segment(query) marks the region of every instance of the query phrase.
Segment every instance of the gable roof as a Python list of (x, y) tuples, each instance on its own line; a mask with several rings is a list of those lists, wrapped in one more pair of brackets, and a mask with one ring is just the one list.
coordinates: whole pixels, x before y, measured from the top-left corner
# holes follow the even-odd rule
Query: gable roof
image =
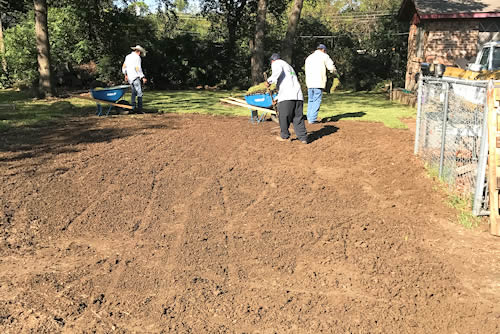
[(422, 19), (459, 18), (475, 18), (496, 17), (500, 17), (500, 0), (404, 0), (398, 13), (398, 17), (402, 20), (410, 20), (416, 12), (421, 20)]

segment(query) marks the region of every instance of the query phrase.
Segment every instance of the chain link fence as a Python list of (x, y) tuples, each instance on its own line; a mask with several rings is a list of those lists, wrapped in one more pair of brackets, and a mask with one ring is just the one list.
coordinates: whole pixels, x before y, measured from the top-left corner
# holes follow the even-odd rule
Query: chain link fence
[(487, 158), (487, 126), (486, 93), (487, 81), (452, 80), (445, 78), (424, 77), (419, 81), (417, 119), (417, 124), (415, 142), (415, 152), (425, 161), (430, 173), (437, 176), (445, 182), (452, 190), (474, 199), (473, 213), (477, 215), (485, 214), (488, 207), (485, 173)]

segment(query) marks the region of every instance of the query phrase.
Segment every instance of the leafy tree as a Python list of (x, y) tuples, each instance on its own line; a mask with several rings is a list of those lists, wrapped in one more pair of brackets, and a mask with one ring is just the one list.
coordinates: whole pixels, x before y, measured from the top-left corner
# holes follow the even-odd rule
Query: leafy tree
[(220, 0), (216, 1), (210, 0), (204, 0), (202, 3), (202, 13), (210, 19), (215, 25), (222, 24), (224, 29), (222, 40), (225, 40), (228, 53), (230, 56), (235, 54), (236, 43), (238, 35), (243, 24), (249, 17), (244, 14), (247, 14), (246, 7), (250, 0)]
[(141, 1), (133, 1), (128, 7), (129, 10), (139, 16), (143, 16), (147, 15), (150, 11), (149, 12), (149, 7), (145, 2)]
[(8, 80), (8, 69), (7, 62), (5, 54), (4, 31), (4, 27), (8, 26), (8, 22), (12, 20), (14, 14), (18, 12), (22, 12), (27, 10), (29, 1), (25, 0), (0, 0), (0, 57), (2, 69), (2, 74), (0, 77), (0, 85), (3, 86)]
[(179, 12), (184, 12), (188, 7), (188, 1), (184, 0), (174, 0), (173, 6), (174, 5), (176, 11)]
[(320, 41), (329, 47), (328, 52), (334, 60), (341, 76), (342, 87), (352, 89), (373, 89), (380, 81), (389, 80), (397, 82), (403, 77), (405, 62), (400, 60), (406, 57), (407, 36), (400, 33), (407, 31), (407, 28), (396, 20), (393, 13), (399, 4), (399, 0), (362, 0), (356, 1), (338, 0), (333, 2), (322, 1), (306, 2), (303, 9), (303, 18), (298, 29), (298, 34), (308, 36), (331, 36), (326, 38), (313, 37), (300, 39), (294, 50), (293, 61), (299, 64), (303, 64), (303, 57), (314, 49)]
[[(285, 11), (288, 0), (267, 0), (263, 2), (256, 0), (204, 0), (202, 13), (211, 23), (211, 35), (213, 40), (221, 42), (224, 46), (223, 50), (227, 65), (232, 71), (226, 75), (230, 86), (238, 85), (242, 86), (251, 84), (249, 78), (254, 82), (261, 82), (265, 57), (265, 50), (269, 50), (280, 44), (278, 40), (280, 34), (275, 27), (282, 24), (282, 15)], [(268, 30), (268, 26), (272, 31)]]
[(5, 58), (8, 64), (9, 78), (15, 85), (24, 88), (31, 88), (38, 79), (39, 74), (37, 68), (37, 56), (35, 36), (35, 27), (33, 17), (33, 11), (30, 16), (26, 15), (20, 20), (18, 24), (6, 30), (5, 35), (5, 43), (6, 47)]
[(25, 13), (30, 9), (33, 7), (33, 2), (32, 2), (28, 0), (0, 0), (0, 9), (1, 9), (3, 13), (8, 13), (21, 12)]
[[(355, 89), (370, 89), (382, 80), (394, 80), (404, 74), (406, 37), (396, 33), (407, 30), (385, 13), (391, 11), (388, 5), (392, 0), (379, 0), (337, 1), (315, 0), (303, 2), (293, 39), (290, 34), (288, 15), (295, 3), (287, 0), (203, 0), (203, 16), (184, 11), (186, 0), (159, 0), (155, 2), (156, 10), (149, 11), (142, 1), (122, 0), (46, 0), (48, 4), (48, 32), (50, 36), (50, 59), (57, 85), (80, 85), (87, 86), (120, 84), (123, 80), (120, 70), (123, 60), (133, 45), (140, 44), (148, 50), (148, 55), (142, 61), (150, 86), (158, 88), (186, 88), (206, 85), (231, 88), (238, 87), (245, 88), (253, 82), (261, 82), (264, 70), (269, 71), (267, 59), (272, 52), (277, 52), (287, 38), (292, 42), (285, 44), (291, 47), (291, 62), (301, 77), (305, 58), (321, 42), (326, 44), (338, 67), (344, 87)], [(9, 12), (4, 23), (5, 55), (9, 73), (9, 82), (0, 77), (2, 84), (14, 83), (18, 86), (29, 86), (39, 79), (34, 21), (33, 1), (0, 0), (11, 5), (23, 4), (15, 14)], [(375, 11), (383, 11), (383, 15), (370, 15)], [(331, 36), (327, 39), (305, 36)]]

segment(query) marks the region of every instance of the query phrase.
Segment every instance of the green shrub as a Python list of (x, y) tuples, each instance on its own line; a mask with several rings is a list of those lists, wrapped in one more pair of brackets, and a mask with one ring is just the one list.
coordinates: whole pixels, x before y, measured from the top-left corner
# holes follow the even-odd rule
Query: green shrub
[(108, 85), (113, 85), (123, 81), (123, 75), (121, 71), (122, 65), (123, 60), (122, 59), (112, 55), (105, 55), (100, 57), (97, 63), (98, 80), (107, 84)]
[(4, 35), (5, 43), (5, 55), (8, 65), (9, 82), (20, 88), (31, 87), (33, 82), (38, 81), (38, 70), (36, 44), (34, 31), (35, 31), (33, 16), (27, 15), (17, 25), (6, 30)]

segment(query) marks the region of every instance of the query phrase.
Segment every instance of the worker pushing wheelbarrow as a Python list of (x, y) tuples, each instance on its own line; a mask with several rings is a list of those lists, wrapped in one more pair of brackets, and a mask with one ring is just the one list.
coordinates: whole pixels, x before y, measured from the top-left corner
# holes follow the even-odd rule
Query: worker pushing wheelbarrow
[(308, 144), (307, 132), (304, 124), (303, 105), (303, 94), (295, 70), (286, 62), (281, 59), (279, 53), (274, 53), (270, 58), (272, 70), (271, 77), (265, 81), (268, 88), (271, 84), (276, 83), (278, 89), (277, 106), (280, 128), (280, 135), (276, 138), (281, 141), (288, 141), (290, 137), (289, 125), (293, 122), (293, 127), (299, 141), (305, 144)]
[[(221, 102), (248, 108), (250, 111), (250, 120), (253, 124), (254, 122), (259, 123), (265, 120), (267, 115), (270, 115), (272, 120), (277, 122), (276, 109), (274, 100), (276, 99), (277, 94), (269, 92), (270, 93), (259, 93), (249, 94), (245, 95), (244, 100), (239, 98), (231, 97), (224, 98), (220, 99)], [(261, 113), (259, 117), (259, 112)]]
[[(130, 54), (126, 56), (125, 60), (122, 66), (122, 73), (124, 74), (124, 78), (130, 85), (123, 85), (106, 88), (101, 88), (90, 90), (90, 96), (80, 95), (76, 97), (94, 101), (97, 105), (97, 115), (103, 115), (102, 104), (109, 105), (106, 115), (111, 111), (113, 107), (117, 108), (123, 114), (131, 111), (138, 112), (143, 112), (143, 96), (142, 85), (147, 82), (142, 70), (142, 62), (141, 57), (146, 56), (146, 50), (139, 45), (130, 48), (133, 50)], [(131, 104), (124, 100), (120, 100), (130, 87), (132, 91)]]
[[(265, 82), (264, 82), (260, 84), (249, 88), (244, 97), (244, 100), (239, 98), (229, 97), (221, 99), (222, 102), (248, 108), (251, 112), (250, 121), (253, 122), (259, 123), (265, 120), (268, 113), (273, 121), (278, 122), (276, 103), (277, 94), (276, 91), (276, 84), (268, 88)], [(264, 76), (267, 81), (267, 79), (265, 72)], [(259, 118), (259, 112), (261, 112), (261, 116)]]
[[(288, 141), (291, 135), (289, 128), (291, 123), (293, 122), (295, 132), (299, 141), (305, 144), (308, 143), (307, 133), (304, 122), (303, 107), (303, 96), (300, 84), (294, 69), (287, 63), (280, 59), (280, 55), (276, 53), (271, 56), (272, 74), (262, 85), (255, 86), (259, 92), (255, 94), (249, 90), (245, 96), (245, 100), (230, 97), (220, 100), (223, 102), (247, 108), (251, 110), (251, 117), (252, 123), (255, 116), (257, 116), (257, 122), (261, 122), (267, 114), (275, 115), (280, 125), (280, 135), (276, 138), (281, 141)], [(271, 93), (271, 85), (275, 83), (278, 90), (278, 94)], [(263, 113), (260, 119), (257, 114), (261, 110)], [(263, 86), (266, 92), (262, 95), (262, 86)]]

